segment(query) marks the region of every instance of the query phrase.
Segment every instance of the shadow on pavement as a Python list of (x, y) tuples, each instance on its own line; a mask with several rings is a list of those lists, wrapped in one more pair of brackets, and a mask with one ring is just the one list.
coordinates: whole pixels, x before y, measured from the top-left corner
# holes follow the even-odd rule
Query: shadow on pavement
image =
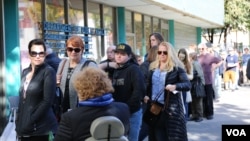
[(220, 102), (214, 103), (214, 119), (210, 120), (208, 120), (204, 118), (202, 122), (198, 122), (188, 121), (187, 126), (188, 135), (189, 141), (221, 141), (222, 139), (221, 134), (222, 136), (222, 125), (235, 124), (250, 124), (250, 92), (248, 95), (249, 88), (248, 90), (243, 92), (239, 91), (236, 93), (224, 93), (223, 96), (220, 100)]

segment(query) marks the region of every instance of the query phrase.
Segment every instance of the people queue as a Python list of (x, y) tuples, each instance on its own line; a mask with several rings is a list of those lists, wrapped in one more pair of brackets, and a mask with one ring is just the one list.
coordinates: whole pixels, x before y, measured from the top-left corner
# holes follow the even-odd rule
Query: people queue
[[(16, 131), (20, 141), (49, 141), (52, 132), (55, 141), (78, 140), (84, 140), (91, 136), (90, 131), (90, 127), (93, 120), (101, 116), (106, 116), (110, 115), (115, 116), (123, 122), (125, 129), (125, 134), (130, 141), (142, 141), (148, 136), (148, 141), (188, 141), (186, 123), (189, 121), (201, 122), (205, 117), (208, 120), (214, 119), (214, 111), (213, 102), (219, 98), (221, 92), (220, 85), (214, 85), (221, 82), (222, 74), (225, 84), (225, 89), (230, 89), (227, 83), (232, 82), (231, 90), (236, 90), (235, 78), (238, 61), (238, 56), (231, 52), (234, 50), (230, 48), (228, 56), (223, 56), (213, 48), (212, 44), (206, 43), (202, 43), (197, 46), (198, 51), (190, 51), (186, 48), (179, 49), (177, 52), (171, 43), (165, 41), (160, 33), (152, 33), (149, 37), (149, 47), (146, 55), (142, 58), (133, 53), (131, 46), (125, 43), (121, 43), (115, 46), (111, 46), (107, 48), (107, 59), (98, 64), (83, 57), (84, 49), (84, 44), (80, 36), (72, 36), (67, 40), (65, 50), (68, 58), (60, 59), (50, 53), (46, 53), (46, 50), (50, 50), (41, 39), (35, 39), (30, 41), (28, 47), (28, 52), (30, 60), (30, 66), (24, 69), (22, 73), (19, 94), (20, 99), (16, 124)], [(144, 122), (143, 118), (145, 112), (153, 101), (162, 106), (162, 110), (156, 122), (153, 126)], [(55, 116), (52, 105), (56, 96), (57, 85), (62, 94), (61, 103), (61, 107), (62, 113), (59, 118)], [(198, 95), (196, 91), (202, 91), (204, 95)], [(201, 84), (197, 87), (197, 81)]]

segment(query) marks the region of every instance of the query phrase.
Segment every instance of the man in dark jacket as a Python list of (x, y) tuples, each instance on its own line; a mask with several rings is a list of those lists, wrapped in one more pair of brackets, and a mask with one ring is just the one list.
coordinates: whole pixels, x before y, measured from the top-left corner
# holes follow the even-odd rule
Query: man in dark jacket
[(57, 71), (57, 69), (61, 60), (58, 56), (57, 58), (57, 56), (50, 47), (45, 47), (47, 48), (46, 52), (47, 54), (45, 58), (45, 62), (51, 66), (55, 71), (56, 73)]

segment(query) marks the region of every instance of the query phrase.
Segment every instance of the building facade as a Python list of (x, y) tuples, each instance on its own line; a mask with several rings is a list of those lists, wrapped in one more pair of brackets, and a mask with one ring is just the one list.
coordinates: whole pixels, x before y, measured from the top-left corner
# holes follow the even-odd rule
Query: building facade
[[(176, 49), (181, 48), (186, 48), (191, 44), (197, 44), (201, 42), (201, 28), (211, 28), (223, 26), (224, 10), (224, 0), (218, 0), (201, 1), (197, 0), (106, 0), (2, 0), (0, 3), (0, 59), (1, 62), (0, 67), (0, 122), (6, 115), (7, 97), (13, 95), (18, 95), (18, 90), (20, 82), (20, 76), (22, 69), (29, 65), (28, 56), (28, 42), (35, 38), (43, 38), (48, 46), (52, 47), (59, 57), (65, 57), (65, 41), (72, 35), (76, 34), (82, 37), (85, 43), (85, 56), (98, 62), (105, 57), (106, 48), (117, 43), (126, 42), (132, 47), (135, 54), (142, 56), (146, 54), (149, 34), (153, 32), (158, 32), (162, 34), (165, 40), (173, 44)], [(0, 126), (5, 125), (1, 123)]]

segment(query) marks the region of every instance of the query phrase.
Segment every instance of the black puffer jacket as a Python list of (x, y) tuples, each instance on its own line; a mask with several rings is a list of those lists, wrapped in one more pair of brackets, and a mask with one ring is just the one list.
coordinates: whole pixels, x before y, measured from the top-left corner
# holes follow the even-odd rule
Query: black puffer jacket
[(16, 123), (16, 129), (18, 136), (31, 136), (44, 135), (48, 135), (50, 131), (56, 132), (57, 126), (57, 122), (54, 114), (52, 110), (52, 103), (55, 95), (56, 87), (56, 75), (54, 69), (50, 66), (46, 64), (41, 65), (36, 67), (32, 78), (26, 91), (26, 99), (23, 98), (24, 85), (26, 76), (31, 70), (31, 66), (23, 70), (22, 75), (21, 86), (19, 92), (20, 99), (19, 106)]
[[(168, 141), (187, 141), (187, 135), (186, 124), (184, 114), (182, 101), (180, 93), (174, 94), (165, 90), (165, 100), (166, 102), (167, 94), (169, 94), (169, 97), (168, 106), (165, 110), (164, 114), (158, 122), (155, 128), (161, 129), (164, 130), (168, 130), (164, 133), (167, 133), (166, 137), (169, 137), (165, 140)], [(187, 77), (185, 70), (181, 68), (174, 68), (173, 71), (167, 73), (165, 81), (165, 86), (169, 84), (175, 84), (176, 86), (176, 90), (181, 92), (182, 91), (186, 91), (190, 90), (191, 86), (191, 84), (188, 78)], [(152, 94), (152, 77), (153, 71), (152, 72), (151, 70), (149, 79), (148, 94), (150, 98)]]

